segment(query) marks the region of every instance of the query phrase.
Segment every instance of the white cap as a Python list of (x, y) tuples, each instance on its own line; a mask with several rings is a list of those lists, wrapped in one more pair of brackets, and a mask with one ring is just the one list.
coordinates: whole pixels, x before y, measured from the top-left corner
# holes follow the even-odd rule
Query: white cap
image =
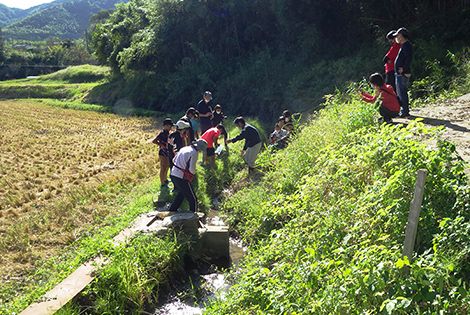
[(190, 128), (190, 124), (184, 121), (180, 120), (176, 123), (177, 130), (178, 129), (182, 130), (183, 129)]

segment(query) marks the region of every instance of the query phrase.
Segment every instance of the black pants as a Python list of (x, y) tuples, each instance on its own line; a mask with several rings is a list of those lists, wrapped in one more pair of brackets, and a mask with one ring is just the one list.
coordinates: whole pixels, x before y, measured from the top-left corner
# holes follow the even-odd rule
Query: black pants
[(188, 200), (190, 211), (195, 212), (197, 211), (197, 202), (196, 195), (193, 188), (191, 184), (188, 180), (179, 178), (174, 176), (170, 176), (175, 188), (178, 189), (178, 193), (175, 197), (170, 207), (169, 211), (177, 211), (184, 199)]
[(399, 111), (392, 111), (387, 108), (383, 106), (380, 106), (379, 110), (379, 114), (384, 118), (385, 122), (390, 122), (392, 118), (398, 117)]
[(385, 79), (385, 84), (390, 85), (392, 86), (395, 92), (396, 92), (395, 74), (394, 70), (387, 73), (386, 72)]

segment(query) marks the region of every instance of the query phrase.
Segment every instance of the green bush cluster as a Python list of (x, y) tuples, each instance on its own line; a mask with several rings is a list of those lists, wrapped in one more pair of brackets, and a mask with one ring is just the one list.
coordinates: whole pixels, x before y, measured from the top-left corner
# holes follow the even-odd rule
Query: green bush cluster
[[(371, 1), (347, 2), (269, 0), (254, 1), (240, 0), (212, 1), (162, 1), (135, 0), (118, 6), (109, 19), (94, 28), (92, 44), (100, 63), (109, 65), (124, 83), (117, 98), (122, 98), (124, 94), (138, 107), (149, 108), (160, 111), (180, 111), (197, 102), (202, 91), (210, 89), (229, 114), (255, 116), (262, 112), (263, 121), (274, 121), (285, 107), (295, 111), (305, 111), (322, 104), (324, 95), (332, 93), (335, 87), (342, 88), (375, 72), (383, 73), (384, 69), (382, 58), (390, 48), (384, 36), (391, 30), (405, 25), (410, 31), (414, 50), (412, 66), (412, 81), (419, 82), (414, 90), (414, 99), (426, 96), (435, 97), (451, 84), (452, 79), (458, 72), (452, 60), (445, 58), (449, 51), (458, 55), (469, 40), (467, 28), (470, 12), (465, 4), (448, 1), (433, 1), (420, 4), (418, 9), (410, 2), (401, 0), (390, 3)], [(143, 93), (150, 85), (153, 93)]]
[[(374, 104), (363, 104), (346, 94), (338, 92), (329, 98), (325, 108), (315, 115), (310, 123), (303, 127), (287, 149), (274, 153), (265, 152), (259, 160), (265, 173), (263, 178), (227, 195), (223, 205), (226, 211), (226, 220), (251, 249), (238, 272), (232, 274), (235, 283), (226, 296), (209, 305), (208, 314), (348, 314), (358, 313), (405, 314), (451, 314), (468, 312), (468, 235), (470, 194), (463, 162), (458, 159), (453, 145), (439, 139), (439, 128), (427, 129), (419, 120), (406, 125), (379, 125), (376, 120), (377, 110)], [(421, 168), (428, 169), (414, 258), (401, 256), (410, 203), (413, 197), (416, 173)]]

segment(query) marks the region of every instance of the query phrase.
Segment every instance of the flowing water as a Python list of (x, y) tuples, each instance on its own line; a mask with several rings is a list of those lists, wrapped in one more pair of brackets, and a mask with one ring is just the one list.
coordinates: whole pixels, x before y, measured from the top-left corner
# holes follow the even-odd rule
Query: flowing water
[[(211, 268), (213, 269), (204, 275), (191, 276), (186, 284), (180, 286), (177, 293), (167, 299), (167, 301), (155, 311), (154, 315), (195, 315), (202, 314), (205, 309), (205, 305), (218, 295), (222, 295), (229, 289), (230, 285), (226, 278), (226, 274), (219, 271), (215, 268)], [(240, 242), (230, 237), (230, 267), (237, 267), (240, 261), (245, 256), (245, 250)], [(220, 204), (217, 199), (213, 201), (214, 209), (209, 212), (206, 223), (208, 225), (226, 225), (220, 220), (219, 213), (219, 208)]]

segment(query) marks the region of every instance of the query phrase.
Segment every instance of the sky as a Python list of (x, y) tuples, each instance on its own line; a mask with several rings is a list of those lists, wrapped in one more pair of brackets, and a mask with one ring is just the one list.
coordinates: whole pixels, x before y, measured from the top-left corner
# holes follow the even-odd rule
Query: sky
[(0, 3), (13, 8), (27, 9), (34, 6), (45, 3), (49, 3), (53, 1), (54, 0), (0, 0)]

